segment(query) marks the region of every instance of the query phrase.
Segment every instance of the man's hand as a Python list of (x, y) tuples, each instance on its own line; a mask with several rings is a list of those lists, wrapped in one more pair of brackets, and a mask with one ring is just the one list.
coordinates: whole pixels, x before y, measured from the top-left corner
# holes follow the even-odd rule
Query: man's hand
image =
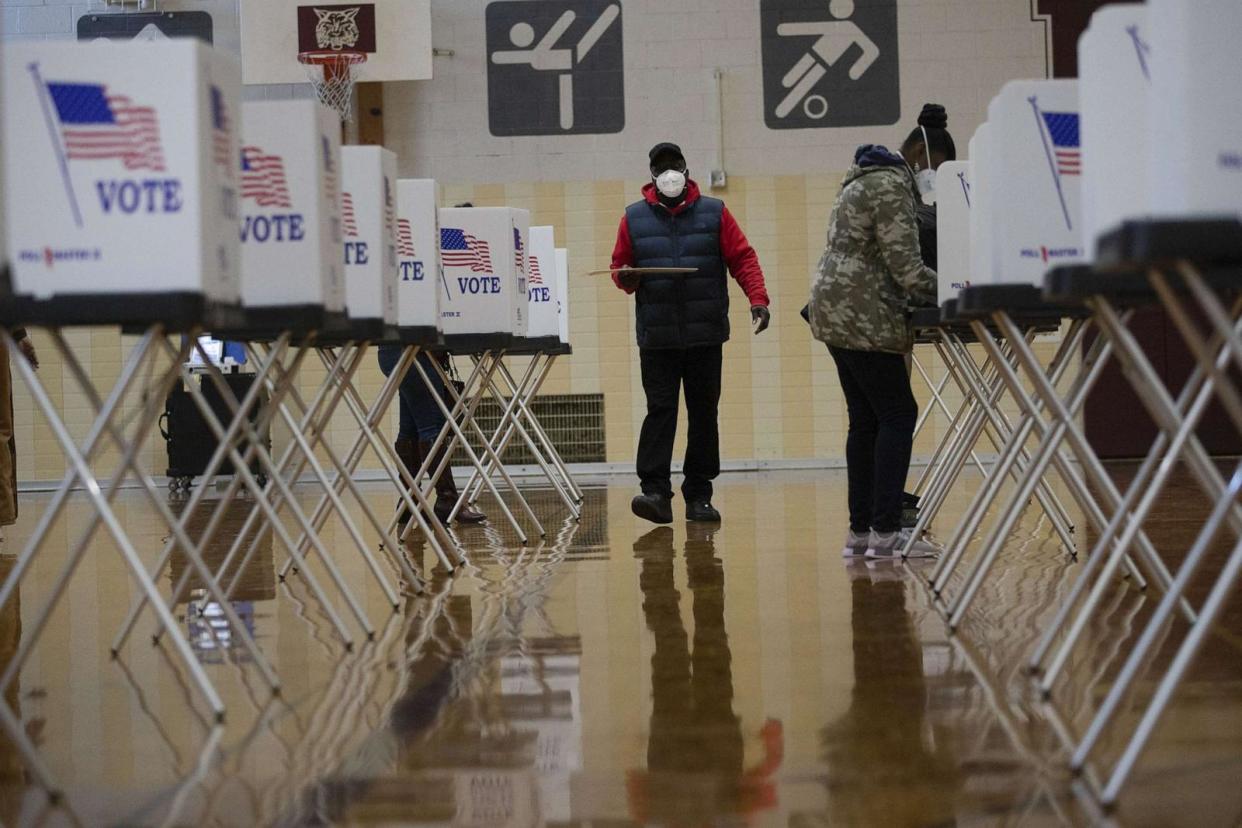
[(751, 307), (752, 325), (756, 335), (762, 332), (768, 328), (770, 321), (770, 313), (767, 307), (757, 305)]
[(19, 350), (33, 368), (39, 369), (39, 362), (36, 350), (29, 336), (27, 336), (18, 343)]

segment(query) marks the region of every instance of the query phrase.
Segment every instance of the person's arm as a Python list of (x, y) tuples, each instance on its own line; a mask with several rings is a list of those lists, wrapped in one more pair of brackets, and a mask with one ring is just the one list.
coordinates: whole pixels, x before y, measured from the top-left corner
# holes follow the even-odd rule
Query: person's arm
[(752, 307), (768, 307), (770, 302), (758, 256), (735, 219), (726, 207), (722, 213), (720, 238), (721, 252), (731, 274), (737, 281), (746, 295)]
[(937, 290), (937, 273), (923, 264), (913, 195), (904, 177), (883, 174), (871, 176), (869, 206), (872, 211), (877, 241), (883, 262), (890, 273), (914, 304), (927, 304), (935, 301)]
[(628, 294), (633, 294), (638, 290), (640, 276), (624, 276), (616, 272), (617, 269), (632, 267), (634, 263), (632, 240), (628, 228), (627, 217), (623, 215), (621, 220), (617, 238), (613, 253), (610, 267), (613, 269), (612, 278), (617, 286)]

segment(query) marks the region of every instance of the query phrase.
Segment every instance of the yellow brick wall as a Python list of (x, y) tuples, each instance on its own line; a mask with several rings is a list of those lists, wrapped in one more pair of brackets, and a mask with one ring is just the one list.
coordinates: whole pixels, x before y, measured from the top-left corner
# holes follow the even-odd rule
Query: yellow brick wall
[[(758, 252), (773, 302), (773, 326), (760, 337), (751, 336), (747, 303), (735, 285), (731, 312), (734, 337), (725, 347), (725, 380), (720, 416), (724, 461), (834, 459), (843, 457), (846, 416), (832, 361), (798, 314), (809, 293), (810, 273), (821, 255), (827, 218), (842, 173), (820, 175), (730, 178), (728, 189), (712, 193), (724, 199)], [(445, 186), (445, 204), (469, 201), (478, 206), (508, 205), (530, 209), (533, 223), (553, 225), (558, 245), (569, 249), (572, 358), (561, 360), (544, 389), (548, 393), (601, 393), (605, 394), (608, 462), (630, 464), (645, 408), (633, 331), (633, 302), (606, 278), (583, 275), (608, 265), (622, 210), (638, 196), (643, 180), (613, 181)], [(23, 383), (15, 377), (15, 409), (19, 475), (24, 482), (60, 479), (65, 467), (61, 452)], [(77, 438), (85, 437), (91, 420), (89, 401), (77, 389), (43, 331), (32, 332), (44, 364), (39, 375)], [(120, 373), (122, 361), (136, 340), (112, 330), (76, 330), (66, 336), (105, 394)], [(359, 389), (368, 400), (376, 394), (383, 379), (372, 356), (359, 374)], [(916, 455), (931, 453), (948, 420), (938, 413), (915, 447)], [(358, 433), (347, 416), (338, 415), (332, 429), (332, 442), (342, 453)], [(143, 458), (156, 475), (167, 468), (162, 441), (156, 433), (147, 443)], [(308, 360), (301, 385), (308, 400), (324, 370), (313, 356)], [(930, 348), (919, 352), (936, 380), (943, 373)], [(917, 375), (913, 385), (922, 406), (930, 398)], [(115, 464), (115, 454), (106, 454), (97, 467), (102, 474)], [(684, 450), (684, 419), (675, 458)], [(284, 445), (283, 429), (276, 429), (277, 447)], [(370, 456), (362, 467), (376, 467)]]

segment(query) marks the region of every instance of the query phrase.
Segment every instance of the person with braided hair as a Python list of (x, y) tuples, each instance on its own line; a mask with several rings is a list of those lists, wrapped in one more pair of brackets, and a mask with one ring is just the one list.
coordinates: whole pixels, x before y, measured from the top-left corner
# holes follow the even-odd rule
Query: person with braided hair
[[(897, 154), (880, 145), (859, 146), (830, 216), (826, 248), (814, 276), (808, 312), (813, 335), (827, 345), (836, 366), (847, 405), (849, 428), (846, 446), (850, 524), (843, 555), (890, 559), (900, 554), (909, 537), (902, 533), (903, 488), (908, 474), (918, 410), (905, 361), (914, 344), (907, 307), (935, 301), (938, 275), (922, 261), (917, 211), (925, 196), (935, 191), (935, 171), (943, 162), (956, 159), (956, 148), (947, 127), (945, 107), (928, 103)], [(917, 540), (910, 550), (912, 556), (934, 555), (933, 546)]]

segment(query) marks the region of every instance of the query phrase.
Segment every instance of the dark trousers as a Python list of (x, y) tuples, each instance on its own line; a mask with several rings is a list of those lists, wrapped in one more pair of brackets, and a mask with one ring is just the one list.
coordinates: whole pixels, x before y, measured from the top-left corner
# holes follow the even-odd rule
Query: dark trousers
[(640, 349), (642, 380), (647, 402), (647, 413), (640, 434), (637, 461), (637, 470), (644, 493), (672, 497), (671, 462), (677, 424), (680, 390), (684, 385), (688, 422), (688, 439), (684, 467), (683, 496), (688, 500), (709, 499), (712, 495), (712, 482), (720, 472), (718, 410), (721, 389), (722, 345), (683, 349)]
[[(399, 388), (399, 437), (417, 441), (434, 442), (445, 423), (445, 418), (436, 401), (412, 364)], [(381, 346), (377, 349), (379, 366), (386, 377), (396, 368), (403, 350), (402, 346)], [(417, 358), (441, 397), (450, 408), (449, 398), (439, 374), (431, 363), (432, 357), (426, 352), (420, 352)]]
[(848, 471), (848, 495), (851, 530), (861, 533), (871, 529), (886, 533), (900, 529), (904, 486), (908, 473), (918, 412), (904, 358), (898, 354), (857, 351), (828, 347), (836, 365), (847, 405), (849, 424), (846, 452)]

